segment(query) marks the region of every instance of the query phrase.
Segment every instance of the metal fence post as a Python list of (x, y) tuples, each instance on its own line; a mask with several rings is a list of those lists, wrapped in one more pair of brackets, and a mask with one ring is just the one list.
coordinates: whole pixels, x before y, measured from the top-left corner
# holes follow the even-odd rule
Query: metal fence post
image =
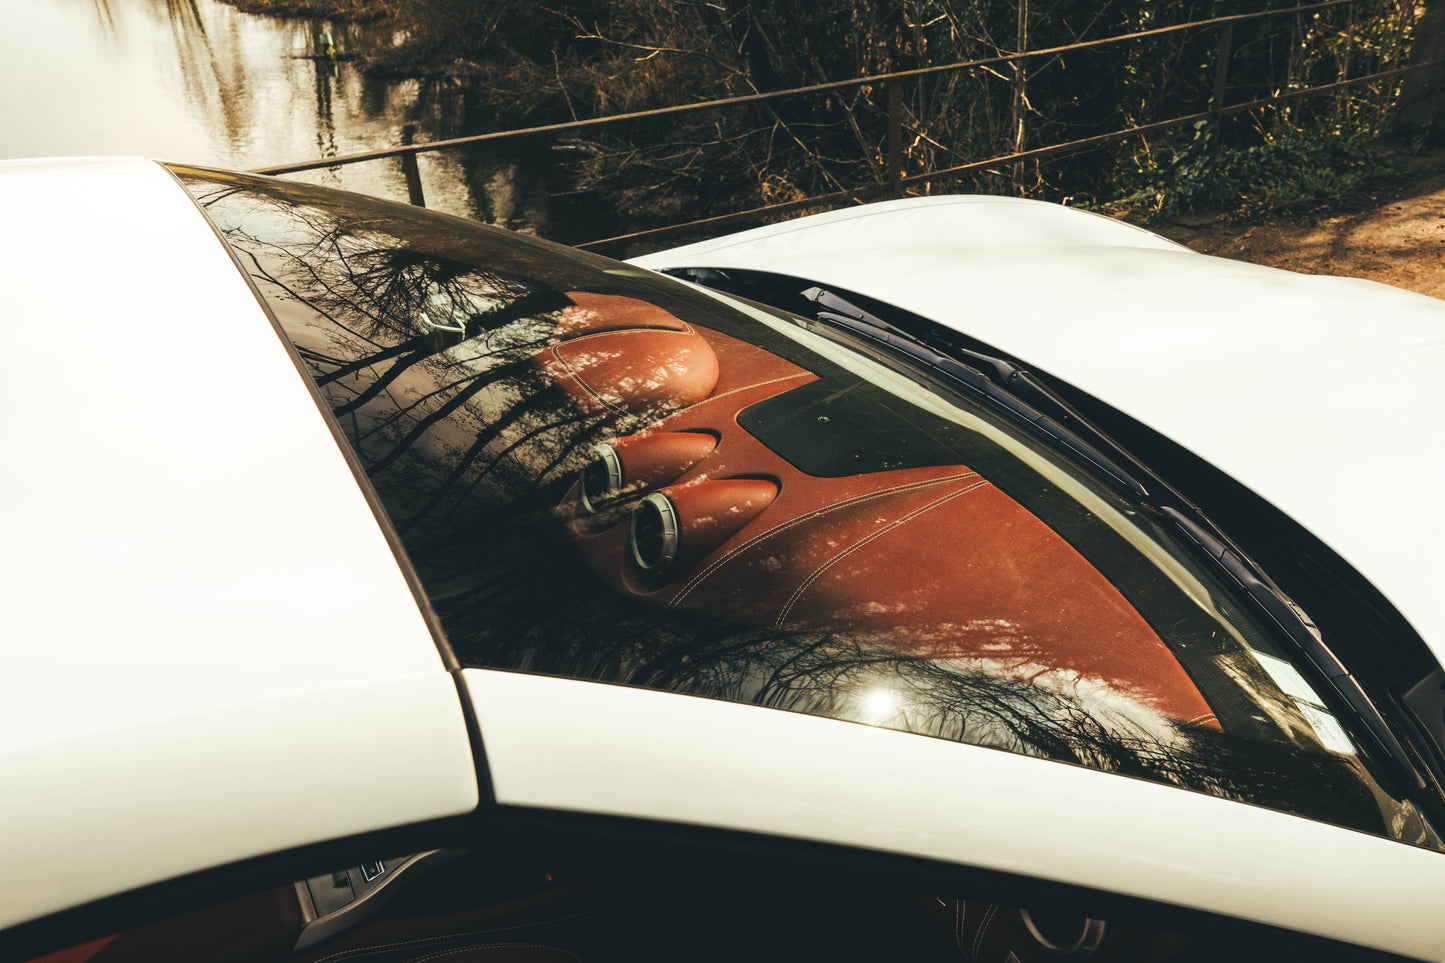
[(887, 152), (886, 176), (887, 180), (887, 192), (890, 197), (899, 198), (903, 196), (902, 175), (902, 82), (898, 80), (889, 80), (887, 86), (888, 117)]
[(420, 176), (416, 152), (410, 151), (400, 155), (409, 197), (409, 201), (413, 206), (426, 207)]
[(1211, 105), (1211, 124), (1216, 132), (1224, 102), (1229, 61), (1231, 56), (1233, 24), (1229, 23), (1222, 26), (1219, 44), (1215, 79)]
[[(1349, 78), (1349, 64), (1355, 23), (1356, 3), (1351, 3), (1346, 6), (1345, 38), (1338, 81), (1343, 82)], [(1342, 126), (1347, 129), (1350, 123), (1351, 107), (1351, 93), (1347, 90), (1342, 90), (1337, 103), (1338, 113), (1342, 115)]]
[[(1023, 54), (1027, 51), (1028, 0), (1017, 0), (1017, 32), (1016, 49), (1017, 59), (1012, 60), (1013, 83), (1012, 88), (1011, 121), (1012, 153), (1023, 153), (1025, 141), (1025, 88), (1027, 69)], [(1012, 189), (1015, 196), (1023, 196), (1023, 182), (1025, 166), (1024, 161), (1015, 161), (1012, 168)]]

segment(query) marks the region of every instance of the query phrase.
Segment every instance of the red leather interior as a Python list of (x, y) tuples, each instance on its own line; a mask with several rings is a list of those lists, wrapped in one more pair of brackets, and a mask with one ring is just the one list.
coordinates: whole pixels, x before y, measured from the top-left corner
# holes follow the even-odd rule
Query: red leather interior
[(661, 487), (676, 479), (712, 452), (717, 445), (717, 438), (712, 434), (696, 432), (652, 432), (616, 439), (611, 443), (618, 452), (627, 468), (623, 483), (624, 492), (633, 493), (648, 491)]
[[(626, 520), (599, 529), (596, 519), (573, 526), (579, 542), (601, 576), (619, 590), (653, 598), (660, 604), (701, 610), (778, 628), (838, 632), (926, 658), (968, 661), (995, 674), (1028, 679), (1059, 690), (1090, 690), (1133, 701), (1175, 719), (1217, 726), (1208, 704), (1165, 644), (1110, 583), (1079, 553), (1024, 508), (963, 464), (835, 478), (813, 477), (798, 471), (736, 423), (740, 410), (813, 380), (816, 376), (763, 349), (706, 329), (691, 329), (711, 347), (711, 363), (686, 383), (695, 400), (655, 425), (658, 433), (700, 432), (719, 439), (711, 452), (671, 479), (649, 470), (647, 484), (682, 494), (705, 480), (776, 479), (777, 495), (760, 513), (738, 504), (730, 513), (755, 515), (731, 534), (680, 561), (665, 585), (640, 573), (630, 553)], [(635, 368), (619, 359), (587, 369), (591, 392), (622, 394), (635, 390), (631, 381), (602, 386), (599, 379)], [(683, 519), (714, 521), (730, 509), (714, 502)], [(618, 440), (619, 453), (646, 443), (652, 432)], [(660, 397), (648, 392), (627, 405), (633, 410)], [(659, 357), (652, 347), (643, 347), (645, 367)], [(715, 382), (710, 395), (694, 397), (708, 382)]]
[(719, 362), (707, 341), (689, 325), (651, 305), (631, 298), (573, 292), (568, 295), (576, 303), (564, 312), (551, 344), (537, 353), (536, 360), (546, 374), (584, 410), (605, 415), (643, 414), (655, 416), (683, 408), (709, 397), (718, 384)]
[(637, 299), (622, 296), (572, 291), (565, 295), (573, 303), (565, 308), (553, 333), (554, 339), (565, 340), (588, 334), (629, 329), (656, 329), (682, 332), (687, 330), (687, 325), (679, 319), (654, 305)]
[(676, 567), (686, 569), (707, 556), (770, 506), (777, 494), (779, 488), (773, 481), (748, 478), (715, 479), (696, 479), (659, 489), (673, 502), (682, 521), (681, 541)]

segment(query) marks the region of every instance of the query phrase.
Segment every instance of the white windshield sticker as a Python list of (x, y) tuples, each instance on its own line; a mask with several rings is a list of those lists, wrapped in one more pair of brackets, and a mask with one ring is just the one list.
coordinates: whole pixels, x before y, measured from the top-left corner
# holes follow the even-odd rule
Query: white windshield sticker
[(1322, 744), (1331, 751), (1342, 754), (1355, 755), (1356, 751), (1350, 739), (1338, 722), (1332, 715), (1305, 702), (1299, 701), (1296, 705), (1318, 735)]
[(1284, 660), (1256, 651), (1250, 652), (1278, 687), (1293, 699), (1306, 701), (1317, 706), (1323, 706), (1322, 700), (1293, 666)]

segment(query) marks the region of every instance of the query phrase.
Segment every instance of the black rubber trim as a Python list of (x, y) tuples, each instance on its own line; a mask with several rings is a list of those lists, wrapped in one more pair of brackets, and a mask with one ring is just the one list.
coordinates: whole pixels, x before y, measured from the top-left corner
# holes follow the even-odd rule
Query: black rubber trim
[(966, 388), (1035, 430), (1056, 444), (1072, 452), (1076, 458), (1091, 467), (1107, 481), (1133, 497), (1146, 498), (1150, 492), (1140, 480), (1074, 431), (1035, 408), (1017, 394), (999, 386), (975, 368), (934, 352), (916, 341), (897, 336), (864, 321), (824, 312), (818, 315), (818, 323), (849, 332), (856, 337), (882, 345), (943, 376), (956, 385)]
[(489, 807), (495, 804), (495, 792), (485, 749), (485, 740), (481, 732), (473, 701), (467, 685), (463, 667), (451, 670), (451, 675), (455, 684), (462, 707), (471, 746), (478, 787), (479, 807)]
[(1222, 535), (1217, 536), (1207, 530), (1210, 525), (1202, 515), (1197, 522), (1175, 508), (1163, 507), (1162, 511), (1197, 545), (1216, 562), (1276, 625), (1313, 667), (1324, 676), (1335, 693), (1353, 712), (1383, 758), (1400, 791), (1407, 797), (1428, 787), (1422, 775), (1363, 688), (1323, 640), (1317, 629), (1302, 610), (1262, 575), (1260, 567), (1241, 552), (1227, 544)]

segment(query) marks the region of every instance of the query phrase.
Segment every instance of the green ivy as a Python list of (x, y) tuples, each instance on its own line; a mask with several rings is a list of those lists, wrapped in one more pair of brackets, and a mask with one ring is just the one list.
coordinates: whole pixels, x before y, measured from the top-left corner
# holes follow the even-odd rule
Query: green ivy
[(1336, 134), (1297, 131), (1265, 138), (1263, 143), (1247, 147), (1217, 145), (1208, 121), (1195, 123), (1192, 137), (1176, 146), (1156, 153), (1137, 170), (1144, 185), (1127, 194), (1120, 203), (1151, 208), (1165, 216), (1187, 213), (1224, 213), (1244, 216), (1301, 211), (1343, 204), (1363, 191), (1402, 179), (1405, 171), (1389, 163), (1382, 151), (1366, 138), (1342, 138)]

